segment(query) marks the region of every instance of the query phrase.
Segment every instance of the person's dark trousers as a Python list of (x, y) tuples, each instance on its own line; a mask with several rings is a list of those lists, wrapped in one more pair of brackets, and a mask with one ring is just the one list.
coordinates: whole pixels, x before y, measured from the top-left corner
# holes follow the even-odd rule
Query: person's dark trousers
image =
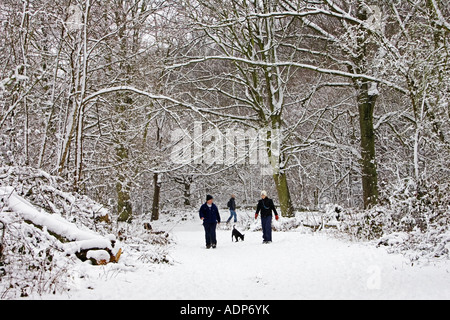
[(203, 224), (205, 231), (206, 245), (208, 246), (217, 244), (216, 235), (216, 229), (217, 223), (205, 223)]
[(272, 216), (267, 216), (269, 217), (263, 217), (261, 218), (262, 222), (263, 238), (264, 241), (272, 241)]

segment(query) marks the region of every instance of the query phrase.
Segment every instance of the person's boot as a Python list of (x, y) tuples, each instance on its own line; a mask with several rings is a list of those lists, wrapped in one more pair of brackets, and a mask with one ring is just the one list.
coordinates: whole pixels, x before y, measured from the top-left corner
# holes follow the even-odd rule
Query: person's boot
[(210, 249), (211, 247), (211, 245), (209, 243), (207, 246), (206, 244), (206, 249)]

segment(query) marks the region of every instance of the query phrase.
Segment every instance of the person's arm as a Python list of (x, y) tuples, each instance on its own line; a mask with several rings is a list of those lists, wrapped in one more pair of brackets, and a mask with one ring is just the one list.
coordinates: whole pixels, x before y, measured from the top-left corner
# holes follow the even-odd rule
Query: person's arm
[(199, 211), (199, 216), (201, 220), (204, 220), (205, 216), (204, 218), (203, 207), (204, 206), (202, 206)]
[(255, 212), (255, 219), (257, 219), (260, 212), (262, 208), (261, 207), (261, 202), (258, 202), (256, 214)]
[(216, 217), (217, 221), (220, 225), (221, 222), (221, 219), (218, 207), (216, 205)]
[(279, 218), (279, 216), (274, 203), (272, 199), (272, 209), (275, 215), (277, 221)]

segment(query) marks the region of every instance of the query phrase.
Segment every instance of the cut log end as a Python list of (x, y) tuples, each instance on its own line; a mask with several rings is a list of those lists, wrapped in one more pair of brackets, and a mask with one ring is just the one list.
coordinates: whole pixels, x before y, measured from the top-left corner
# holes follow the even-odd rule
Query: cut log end
[(79, 259), (83, 261), (87, 261), (87, 260), (91, 261), (93, 265), (106, 265), (109, 263), (118, 263), (123, 252), (120, 248), (117, 254), (113, 254), (110, 249), (90, 249), (88, 250), (83, 250), (75, 254)]

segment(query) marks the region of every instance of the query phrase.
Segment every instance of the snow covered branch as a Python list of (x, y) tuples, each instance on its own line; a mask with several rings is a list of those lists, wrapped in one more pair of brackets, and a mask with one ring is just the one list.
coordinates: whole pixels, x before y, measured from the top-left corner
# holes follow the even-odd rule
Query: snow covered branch
[(246, 64), (251, 66), (255, 66), (271, 68), (284, 67), (294, 67), (314, 71), (325, 74), (360, 80), (371, 81), (382, 84), (397, 90), (403, 93), (407, 93), (407, 90), (399, 85), (386, 80), (365, 74), (358, 74), (339, 70), (324, 68), (318, 66), (301, 63), (298, 63), (290, 61), (282, 61), (270, 63), (262, 61), (253, 60), (245, 59), (247, 58), (224, 56), (207, 56), (205, 57), (194, 57), (185, 62), (176, 64), (166, 67), (168, 70), (180, 68), (194, 64), (204, 62), (211, 60), (220, 60)]
[(448, 31), (446, 32), (450, 32), (450, 24), (445, 18), (436, 1), (437, 0), (431, 0), (431, 3), (435, 11), (438, 18), (439, 19), (435, 22), (440, 26), (443, 27)]

